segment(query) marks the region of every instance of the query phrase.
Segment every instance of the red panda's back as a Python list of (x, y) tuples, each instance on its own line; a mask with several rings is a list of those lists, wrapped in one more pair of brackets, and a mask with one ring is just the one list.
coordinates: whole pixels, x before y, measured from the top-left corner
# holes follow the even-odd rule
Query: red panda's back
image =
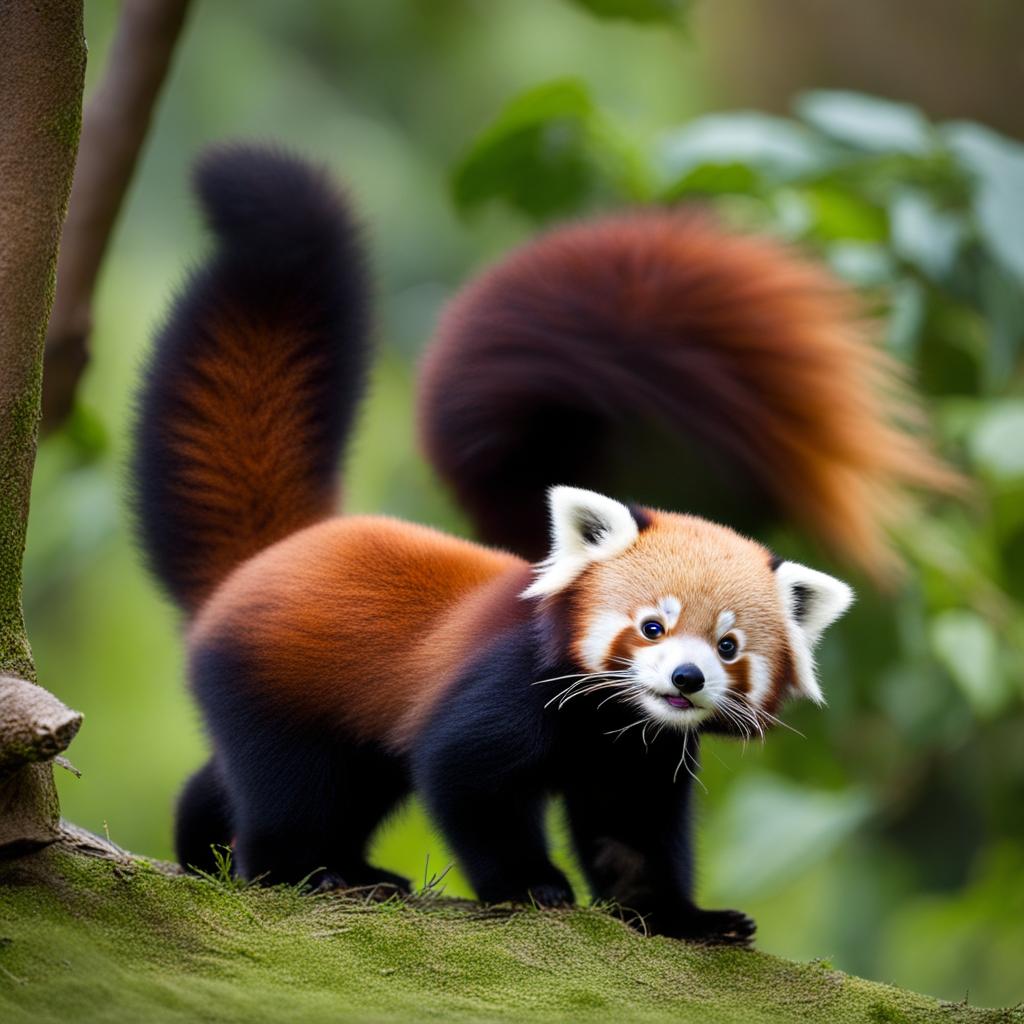
[(192, 649), (224, 641), (239, 646), (245, 662), (253, 666), (252, 686), (285, 713), (333, 717), (353, 736), (399, 744), (425, 715), (458, 668), (489, 633), (521, 613), (517, 594), (528, 584), (529, 566), (521, 559), (417, 525), (380, 517), (345, 517), (318, 524), (281, 541), (240, 567), (214, 594), (201, 611), (189, 635)]

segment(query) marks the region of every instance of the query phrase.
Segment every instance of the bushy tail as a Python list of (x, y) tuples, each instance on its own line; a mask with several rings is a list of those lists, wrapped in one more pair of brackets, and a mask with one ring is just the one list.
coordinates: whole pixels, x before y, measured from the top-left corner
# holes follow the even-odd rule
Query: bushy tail
[(368, 281), (359, 234), (347, 204), (323, 172), (277, 150), (238, 144), (209, 152), (196, 166), (194, 184), (216, 245), (206, 262), (191, 274), (157, 337), (140, 398), (133, 469), (139, 530), (154, 573), (184, 610), (194, 611), (233, 567), (275, 541), (330, 514), (335, 506), (340, 457), (364, 385), (368, 358)]
[[(885, 532), (904, 484), (950, 489), (955, 479), (905, 427), (919, 418), (893, 363), (866, 340), (854, 298), (824, 271), (775, 241), (729, 233), (705, 215), (662, 211), (627, 215), (559, 228), (518, 250), (467, 286), (445, 311), (420, 375), (420, 422), (427, 453), (486, 538), (535, 559), (547, 549), (544, 489), (555, 482), (616, 490), (611, 467), (633, 464), (629, 496), (646, 502), (676, 492), (675, 507), (686, 511), (719, 467), (754, 488), (752, 492), (868, 570), (881, 574), (891, 561)], [(684, 468), (675, 446), (682, 440), (718, 457), (707, 477)], [(637, 432), (636, 425), (654, 426), (659, 432)]]

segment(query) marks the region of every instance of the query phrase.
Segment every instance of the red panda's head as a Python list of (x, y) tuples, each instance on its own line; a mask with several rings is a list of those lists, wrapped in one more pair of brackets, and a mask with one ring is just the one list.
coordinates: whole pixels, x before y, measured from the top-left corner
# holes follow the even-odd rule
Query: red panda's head
[(549, 558), (539, 565), (526, 597), (568, 596), (572, 656), (594, 681), (632, 703), (646, 719), (682, 728), (713, 727), (742, 732), (762, 731), (786, 695), (803, 695), (818, 703), (824, 700), (815, 675), (813, 649), (824, 630), (848, 608), (854, 595), (845, 583), (799, 564), (775, 559), (767, 548), (724, 527), (693, 516), (630, 508), (605, 496), (577, 488), (554, 487), (549, 494), (553, 544)]

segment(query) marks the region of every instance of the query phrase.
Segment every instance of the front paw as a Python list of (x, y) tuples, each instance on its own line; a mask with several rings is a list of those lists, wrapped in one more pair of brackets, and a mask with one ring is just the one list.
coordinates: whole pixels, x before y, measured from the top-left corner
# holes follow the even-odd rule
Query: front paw
[(347, 881), (336, 872), (325, 869), (319, 869), (311, 874), (304, 883), (304, 888), (308, 891), (314, 893), (324, 893), (347, 889), (349, 886)]
[(477, 886), (477, 893), (482, 902), (490, 904), (511, 903), (531, 904), (543, 908), (570, 906), (575, 902), (572, 888), (566, 877), (559, 872), (548, 877), (532, 882), (517, 883), (512, 880), (504, 880), (495, 884)]
[(708, 945), (723, 945), (743, 947), (751, 947), (757, 924), (754, 920), (743, 913), (735, 910), (696, 910), (681, 925), (675, 936), (686, 941)]
[(545, 908), (564, 907), (572, 906), (574, 902), (574, 893), (567, 880), (563, 882), (551, 882), (530, 886), (528, 892), (528, 901), (539, 907)]

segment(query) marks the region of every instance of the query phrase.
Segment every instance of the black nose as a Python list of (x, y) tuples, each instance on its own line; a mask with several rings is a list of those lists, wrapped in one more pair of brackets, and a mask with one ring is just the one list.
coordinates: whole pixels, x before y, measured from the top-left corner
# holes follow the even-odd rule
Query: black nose
[(671, 677), (673, 685), (682, 693), (689, 695), (695, 693), (703, 688), (705, 682), (705, 678), (700, 668), (695, 663), (686, 663), (675, 668)]

